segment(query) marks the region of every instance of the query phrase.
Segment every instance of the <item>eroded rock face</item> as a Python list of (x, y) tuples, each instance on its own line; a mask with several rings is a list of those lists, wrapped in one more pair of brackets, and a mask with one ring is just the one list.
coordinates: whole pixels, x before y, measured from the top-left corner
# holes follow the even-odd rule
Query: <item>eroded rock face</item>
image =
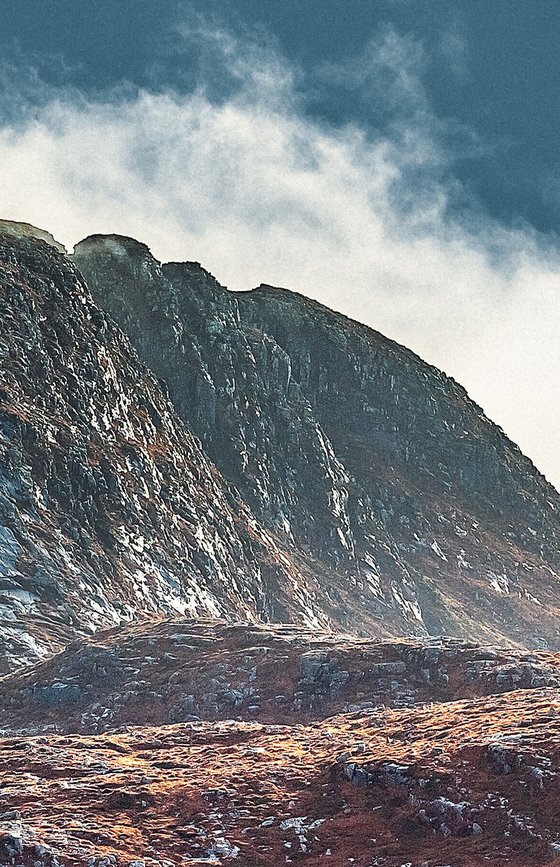
[(257, 327), (246, 328), (240, 321), (239, 298), (223, 289), (198, 263), (159, 265), (144, 244), (114, 236), (96, 236), (77, 245), (73, 259), (87, 278), (100, 306), (109, 311), (130, 336), (139, 353), (166, 384), (178, 412), (204, 441), (205, 447), (256, 510), (275, 528), (296, 542), (308, 544), (334, 560), (346, 559), (352, 545), (345, 507), (348, 479), (292, 374), (290, 357), (277, 342)]
[(200, 438), (207, 453), (267, 527), (302, 558), (318, 578), (316, 593), (337, 610), (331, 622), (347, 631), (375, 634), (381, 623), (393, 634), (443, 633), (518, 644), (560, 646), (560, 630), (556, 614), (560, 560), (560, 497), (500, 429), (490, 422), (456, 382), (381, 335), (292, 292), (268, 286), (246, 293), (229, 293), (197, 263), (158, 264), (144, 244), (116, 236), (92, 236), (76, 246), (74, 258), (99, 304), (116, 318), (148, 365), (166, 385), (179, 415)]
[(316, 625), (326, 618), (318, 605), (315, 615), (308, 588), (294, 565), (210, 463), (196, 438), (185, 429), (152, 373), (145, 368), (116, 324), (94, 304), (86, 286), (69, 259), (42, 240), (13, 233), (0, 235), (0, 619), (0, 671), (58, 649), (77, 631), (89, 631), (150, 613), (190, 613), (244, 617), (250, 620), (299, 618)]

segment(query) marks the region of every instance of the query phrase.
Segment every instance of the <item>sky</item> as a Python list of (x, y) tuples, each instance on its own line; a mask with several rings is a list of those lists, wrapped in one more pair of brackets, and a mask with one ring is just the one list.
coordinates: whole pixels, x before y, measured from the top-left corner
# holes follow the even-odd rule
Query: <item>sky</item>
[(0, 218), (27, 221), (47, 229), (69, 248), (93, 232), (118, 232), (145, 241), (160, 260), (198, 260), (231, 290), (249, 289), (263, 282), (299, 290), (389, 335), (457, 379), (556, 486), (560, 487), (558, 382), (560, 378), (560, 50), (560, 4), (549, 0), (254, 0), (79, 0), (3, 0), (0, 34)]

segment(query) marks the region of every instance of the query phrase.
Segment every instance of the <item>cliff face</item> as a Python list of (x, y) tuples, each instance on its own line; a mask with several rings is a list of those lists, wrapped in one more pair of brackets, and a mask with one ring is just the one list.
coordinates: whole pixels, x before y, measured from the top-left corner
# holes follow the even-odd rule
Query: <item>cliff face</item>
[(379, 334), (298, 295), (268, 286), (241, 295), (226, 291), (197, 263), (159, 265), (144, 244), (116, 236), (92, 237), (77, 246), (73, 262), (31, 226), (15, 232), (4, 223), (0, 239), (0, 606), (3, 671), (61, 647), (74, 635), (142, 616), (180, 613), (257, 621), (289, 621), (370, 636), (452, 634), (484, 641), (559, 648), (558, 577), (560, 570), (559, 497), (532, 465), (452, 380)]
[(114, 236), (93, 236), (78, 244), (73, 257), (100, 305), (114, 316), (151, 369), (166, 384), (177, 412), (201, 440), (206, 452), (267, 527), (318, 576), (318, 591), (337, 609), (333, 623), (350, 631), (374, 634), (382, 625), (394, 634), (431, 632), (526, 644), (560, 646), (560, 630), (557, 617), (560, 564), (560, 497), (500, 429), (491, 423), (457, 383), (382, 335), (289, 291), (264, 285), (249, 293), (229, 293), (197, 263), (160, 265), (142, 243)]
[(327, 620), (319, 606), (317, 616), (299, 571), (204, 455), (196, 438), (185, 429), (154, 376), (144, 367), (115, 323), (94, 304), (84, 282), (68, 258), (40, 239), (0, 234), (0, 619), (0, 672), (61, 647), (73, 634), (151, 614), (190, 613), (249, 619), (297, 619), (312, 625)]

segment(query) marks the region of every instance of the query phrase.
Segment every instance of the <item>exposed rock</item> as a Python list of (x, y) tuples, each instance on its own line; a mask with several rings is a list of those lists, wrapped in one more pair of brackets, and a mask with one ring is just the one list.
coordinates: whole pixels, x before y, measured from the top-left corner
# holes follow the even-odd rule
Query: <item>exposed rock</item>
[(339, 629), (376, 634), (370, 618), (384, 624), (394, 634), (450, 633), (483, 641), (560, 647), (560, 631), (556, 610), (560, 564), (560, 497), (500, 429), (491, 423), (457, 383), (384, 336), (297, 294), (266, 285), (247, 293), (230, 293), (196, 262), (159, 264), (142, 243), (117, 236), (92, 236), (77, 245), (73, 258), (88, 281), (97, 302), (115, 317), (150, 367), (165, 382), (178, 413), (202, 441), (205, 450), (266, 525), (297, 550), (319, 575), (319, 594), (338, 607), (333, 621)]
[[(375, 713), (382, 707), (407, 708), (523, 689), (560, 688), (560, 655), (546, 652), (535, 653), (529, 662), (528, 654), (497, 648), (485, 648), (453, 639), (410, 640), (389, 643), (354, 639), (285, 625), (262, 626), (211, 621), (176, 620), (121, 627), (72, 644), (65, 652), (27, 671), (0, 680), (0, 729), (6, 731), (99, 733), (124, 725), (158, 725), (186, 721), (235, 719), (273, 723), (279, 721), (306, 722), (339, 713)], [(505, 744), (491, 744), (487, 758), (496, 768), (509, 766)], [(364, 752), (358, 738), (347, 758)], [(538, 768), (532, 777), (535, 784), (542, 780)]]
[[(184, 428), (154, 376), (142, 364), (115, 323), (95, 306), (83, 281), (66, 257), (38, 238), (0, 233), (0, 622), (0, 671), (44, 655), (64, 645), (72, 636), (152, 613), (187, 613), (262, 619), (296, 619), (315, 625), (328, 620), (328, 614), (309, 599), (312, 592), (287, 552), (281, 550), (202, 452), (198, 440)], [(43, 693), (45, 704), (68, 699), (72, 693)]]

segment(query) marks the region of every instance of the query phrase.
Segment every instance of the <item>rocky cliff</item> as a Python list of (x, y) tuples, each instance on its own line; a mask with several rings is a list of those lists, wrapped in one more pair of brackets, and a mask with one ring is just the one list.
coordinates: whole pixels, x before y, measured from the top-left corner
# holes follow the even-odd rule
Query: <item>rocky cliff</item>
[(159, 264), (142, 243), (116, 236), (93, 236), (77, 245), (73, 259), (86, 278), (98, 304), (114, 316), (151, 369), (166, 385), (177, 412), (201, 440), (206, 452), (270, 531), (301, 556), (319, 576), (320, 591), (338, 610), (334, 622), (345, 630), (371, 632), (383, 624), (394, 633), (442, 633), (525, 644), (559, 646), (558, 598), (560, 563), (560, 497), (521, 452), (452, 379), (380, 334), (295, 293), (265, 285), (246, 293), (230, 293), (196, 262)]
[(314, 625), (328, 619), (325, 611), (310, 601), (311, 588), (294, 565), (206, 457), (197, 439), (184, 427), (155, 377), (145, 368), (116, 324), (95, 305), (83, 280), (66, 256), (41, 239), (14, 231), (0, 235), (0, 620), (0, 672), (61, 647), (75, 634), (151, 614), (185, 612), (251, 619), (297, 619)]

